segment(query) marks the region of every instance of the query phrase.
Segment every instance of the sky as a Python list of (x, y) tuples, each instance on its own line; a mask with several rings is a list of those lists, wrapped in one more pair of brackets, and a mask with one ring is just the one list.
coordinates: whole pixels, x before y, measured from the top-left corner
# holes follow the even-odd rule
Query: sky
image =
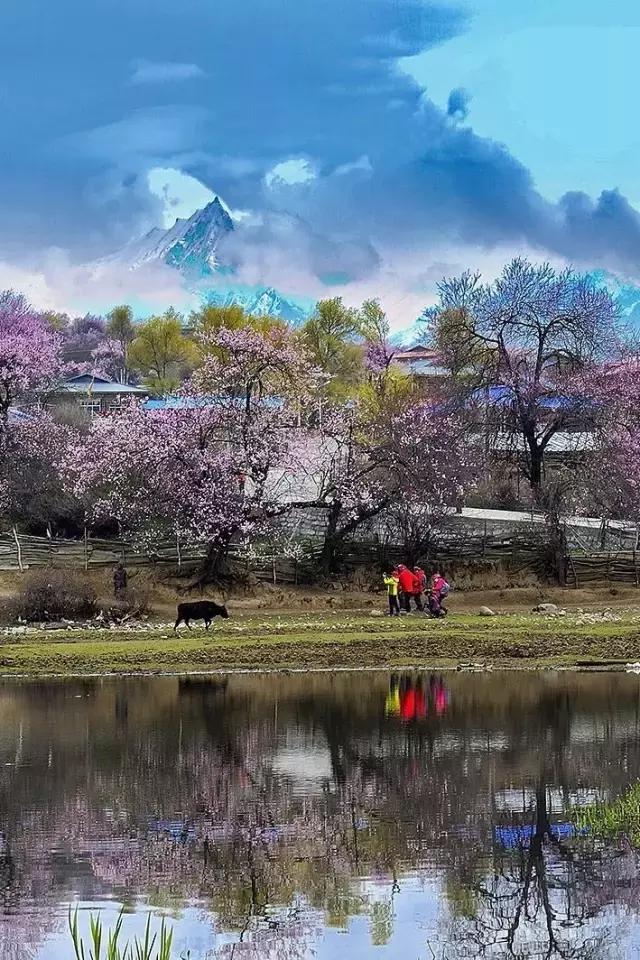
[(124, 270), (112, 254), (154, 226), (167, 226), (219, 195), (238, 225), (229, 243), (239, 285), (271, 285), (291, 297), (343, 296), (350, 303), (378, 295), (395, 325), (408, 323), (434, 298), (438, 279), (471, 267), (490, 277), (517, 253), (583, 269), (602, 268), (627, 281), (640, 283), (640, 192), (636, 171), (640, 122), (636, 108), (635, 55), (640, 39), (640, 6), (633, 0), (469, 0), (459, 3), (408, 0), (244, 0), (64, 0), (3, 0), (0, 10), (0, 188), (0, 286), (24, 289), (38, 305), (80, 312), (127, 300), (143, 313), (172, 304), (185, 310), (194, 300), (174, 270), (158, 264), (135, 271)]

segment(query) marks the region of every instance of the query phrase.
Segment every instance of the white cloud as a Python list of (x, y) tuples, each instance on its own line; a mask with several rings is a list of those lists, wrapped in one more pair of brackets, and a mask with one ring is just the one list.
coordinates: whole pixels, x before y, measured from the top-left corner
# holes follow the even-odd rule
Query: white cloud
[(187, 174), (178, 169), (169, 167), (154, 167), (147, 173), (147, 180), (150, 191), (163, 201), (163, 218), (165, 227), (171, 227), (177, 218), (189, 218), (196, 210), (205, 206), (214, 199), (215, 195), (211, 190), (194, 177)]
[(335, 175), (346, 175), (355, 172), (373, 173), (373, 167), (369, 158), (366, 154), (364, 154), (356, 160), (342, 164), (336, 167), (334, 171)]
[(188, 80), (205, 76), (204, 72), (196, 63), (172, 62), (155, 62), (144, 60), (138, 60), (134, 65), (134, 71), (131, 77), (131, 84), (146, 84)]
[(137, 315), (142, 316), (166, 309), (170, 304), (181, 310), (188, 310), (197, 305), (197, 297), (185, 289), (178, 272), (159, 262), (145, 264), (134, 270), (128, 270), (119, 263), (105, 260), (83, 265), (73, 265), (65, 251), (51, 248), (36, 265), (22, 266), (0, 260), (0, 289), (13, 288), (22, 291), (37, 308), (58, 310), (74, 315), (90, 312), (98, 313), (106, 312), (116, 304), (125, 302), (131, 304)]
[(302, 157), (291, 158), (276, 164), (267, 172), (264, 179), (267, 187), (272, 189), (282, 185), (287, 185), (302, 184), (314, 180), (317, 176), (317, 171), (310, 160)]

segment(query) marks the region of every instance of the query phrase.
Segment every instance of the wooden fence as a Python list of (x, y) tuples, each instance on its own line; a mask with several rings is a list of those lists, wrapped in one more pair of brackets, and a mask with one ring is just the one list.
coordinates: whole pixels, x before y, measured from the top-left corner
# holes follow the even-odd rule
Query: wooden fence
[[(185, 545), (172, 541), (144, 549), (122, 540), (108, 540), (87, 536), (81, 541), (23, 535), (14, 530), (0, 536), (0, 570), (25, 570), (36, 567), (52, 566), (85, 569), (112, 567), (120, 560), (128, 567), (162, 565), (171, 566), (194, 565), (204, 557), (202, 545)], [(485, 563), (515, 571), (530, 571), (538, 575), (544, 575), (544, 560), (540, 541), (525, 534), (508, 536), (483, 533), (444, 537), (439, 544), (436, 555), (438, 560), (450, 569), (466, 564)], [(253, 555), (236, 552), (235, 559), (238, 568), (250, 572), (260, 580), (288, 584), (313, 580), (322, 541), (309, 538), (298, 543), (299, 558), (285, 555), (262, 543)], [(618, 582), (640, 587), (640, 550), (611, 552), (572, 552), (567, 558), (567, 581), (569, 586), (578, 587), (596, 582)], [(387, 569), (403, 559), (402, 548), (380, 537), (372, 537), (367, 540), (349, 542), (342, 558), (346, 572)]]
[(628, 551), (593, 553), (586, 555), (572, 554), (568, 557), (567, 568), (567, 585), (578, 588), (597, 582), (617, 582), (640, 587), (640, 555), (637, 550)]
[(80, 540), (63, 539), (23, 535), (14, 530), (9, 534), (0, 535), (0, 570), (24, 570), (32, 567), (53, 566), (79, 568), (110, 567), (121, 561), (127, 566), (148, 565), (158, 563), (176, 564), (199, 559), (203, 554), (202, 548), (180, 546), (176, 541), (159, 544), (154, 550), (134, 548), (131, 544), (121, 540), (108, 540), (86, 536)]

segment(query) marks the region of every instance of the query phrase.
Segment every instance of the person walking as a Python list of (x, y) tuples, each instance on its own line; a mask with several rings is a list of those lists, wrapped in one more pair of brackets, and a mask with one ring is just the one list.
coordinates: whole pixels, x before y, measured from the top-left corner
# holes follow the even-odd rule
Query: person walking
[(396, 571), (392, 571), (391, 575), (383, 574), (383, 581), (388, 590), (389, 616), (400, 615), (400, 609), (398, 593), (399, 591), (399, 579)]
[(438, 568), (433, 573), (431, 586), (438, 600), (438, 602), (445, 615), (448, 611), (443, 602), (450, 592), (450, 586), (446, 579), (442, 575)]
[(114, 570), (113, 577), (113, 581), (114, 595), (115, 599), (120, 600), (124, 599), (126, 594), (128, 579), (127, 572), (122, 562), (118, 562)]
[(420, 589), (421, 593), (425, 593), (427, 588), (427, 576), (425, 572), (421, 567), (416, 565), (413, 570), (414, 574), (418, 579), (420, 585)]
[(411, 601), (413, 601), (417, 610), (422, 612), (423, 608), (421, 597), (422, 588), (420, 580), (413, 571), (403, 565), (399, 565), (398, 569), (399, 575), (399, 581), (402, 594), (403, 605), (406, 613), (411, 612)]

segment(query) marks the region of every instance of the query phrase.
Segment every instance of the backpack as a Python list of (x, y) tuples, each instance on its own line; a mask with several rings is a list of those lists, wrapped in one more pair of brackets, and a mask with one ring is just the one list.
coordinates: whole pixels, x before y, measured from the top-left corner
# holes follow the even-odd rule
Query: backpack
[(449, 583), (445, 581), (439, 591), (440, 599), (446, 598), (449, 594), (451, 589)]

